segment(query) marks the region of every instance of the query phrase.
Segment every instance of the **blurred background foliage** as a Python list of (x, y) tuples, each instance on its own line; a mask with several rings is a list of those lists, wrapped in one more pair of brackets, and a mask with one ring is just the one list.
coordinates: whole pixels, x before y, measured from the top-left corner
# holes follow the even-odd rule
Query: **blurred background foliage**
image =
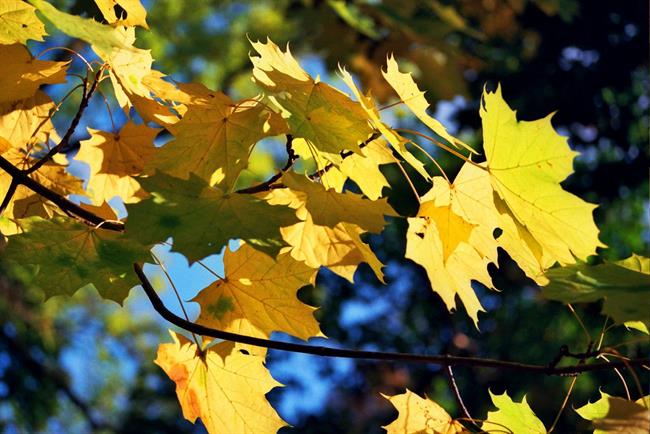
[[(288, 43), (307, 69), (322, 74), (323, 80), (336, 82), (336, 65), (345, 65), (380, 102), (388, 104), (395, 99), (379, 72), (390, 52), (413, 73), (439, 117), (455, 134), (480, 147), (479, 99), (483, 88), (502, 84), (506, 98), (525, 120), (555, 112), (554, 125), (582, 155), (575, 161), (576, 172), (564, 184), (567, 189), (600, 206), (594, 213), (607, 249), (601, 250), (602, 259), (616, 259), (649, 252), (648, 126), (648, 1), (579, 0), (271, 1), (145, 0), (151, 31), (138, 30), (139, 46), (152, 49), (156, 68), (184, 81), (197, 80), (239, 98), (257, 93), (250, 80), (249, 41), (269, 37), (280, 45)], [(83, 290), (70, 299), (57, 298), (41, 304), (37, 295), (2, 277), (0, 283), (0, 429), (7, 433), (141, 433), (198, 433), (204, 430), (183, 420), (171, 383), (152, 362), (158, 342), (167, 341), (166, 326), (136, 289), (123, 308), (100, 300), (93, 290)], [(482, 356), (536, 363), (549, 362), (564, 343), (577, 352), (586, 350), (587, 340), (579, 323), (566, 307), (540, 299), (537, 287), (503, 254), (491, 271), (500, 294), (476, 286), (487, 312), (480, 317), (481, 332), (475, 330), (463, 311), (449, 315), (439, 297), (431, 291), (423, 269), (403, 259), (405, 222), (396, 219), (383, 234), (369, 238), (372, 246), (386, 266), (387, 285), (381, 285), (364, 264), (357, 273), (354, 286), (327, 271), (320, 273), (317, 286), (300, 291), (301, 299), (322, 307), (316, 314), (333, 345), (378, 350)], [(377, 433), (397, 415), (379, 393), (401, 393), (405, 387), (438, 401), (454, 416), (462, 416), (443, 373), (438, 367), (326, 359), (270, 351), (268, 366), (285, 388), (272, 390), (268, 398), (292, 426), (286, 433)], [(456, 368), (456, 376), (462, 396), (474, 418), (484, 418), (489, 408), (488, 389), (500, 393), (505, 389), (519, 400), (524, 395), (548, 428), (555, 417), (571, 379), (532, 376), (513, 372)], [(556, 432), (582, 432), (590, 427), (572, 409), (598, 397), (598, 390), (624, 397), (624, 384), (613, 372), (580, 376)], [(396, 208), (413, 214), (411, 193), (396, 168), (390, 165), (383, 169), (395, 187), (386, 194)], [(638, 342), (639, 334), (615, 327), (607, 332), (605, 344), (634, 341), (617, 349), (627, 355), (649, 354), (647, 342)], [(598, 304), (577, 306), (577, 313), (592, 337), (597, 337), (605, 320)], [(283, 157), (260, 149), (248, 176), (264, 178)], [(102, 18), (91, 0), (59, 0), (57, 6), (85, 16)], [(458, 160), (431, 150), (450, 176), (461, 166)], [(398, 105), (390, 112), (397, 124), (416, 129), (415, 124)], [(101, 104), (89, 111), (87, 125), (107, 124)], [(186, 272), (178, 283), (186, 300), (192, 296), (193, 275)], [(640, 396), (632, 375), (622, 373), (633, 397)], [(78, 42), (59, 38), (56, 43), (80, 50)], [(640, 384), (647, 394), (648, 374), (640, 372)], [(168, 285), (162, 278), (155, 282), (163, 294)], [(412, 173), (421, 193), (428, 187)], [(77, 141), (88, 136), (79, 130)]]

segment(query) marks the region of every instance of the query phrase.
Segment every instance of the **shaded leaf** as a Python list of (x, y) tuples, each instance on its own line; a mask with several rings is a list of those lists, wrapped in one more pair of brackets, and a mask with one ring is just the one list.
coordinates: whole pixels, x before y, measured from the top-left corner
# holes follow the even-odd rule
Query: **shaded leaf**
[(372, 132), (365, 112), (357, 102), (353, 102), (346, 94), (326, 84), (311, 78), (300, 66), (288, 50), (284, 52), (268, 39), (266, 44), (252, 41), (252, 46), (260, 56), (251, 57), (254, 66), (253, 75), (256, 82), (273, 96), (273, 101), (279, 105), (293, 135), (307, 140), (317, 151), (335, 154), (345, 150), (360, 152), (359, 144), (367, 139)]
[(611, 396), (601, 391), (601, 396), (599, 400), (593, 403), (589, 403), (575, 410), (582, 418), (592, 421), (594, 428), (594, 434), (645, 434), (650, 432), (650, 412), (648, 408), (650, 405), (650, 396), (646, 396), (636, 401), (629, 401), (625, 399)]
[(137, 204), (127, 205), (128, 217), (126, 225), (127, 235), (145, 244), (149, 245), (164, 241), (171, 236), (174, 240), (173, 249), (185, 255), (191, 262), (218, 252), (232, 239), (244, 239), (255, 247), (275, 257), (280, 248), (285, 245), (280, 234), (280, 228), (290, 225), (298, 221), (292, 209), (282, 206), (272, 206), (261, 200), (251, 196), (237, 193), (225, 194), (222, 190), (210, 187), (207, 182), (193, 175), (187, 180), (176, 178), (157, 171), (152, 177), (139, 177), (138, 181), (151, 196)]
[(4, 255), (16, 275), (27, 285), (41, 289), (47, 298), (57, 295), (72, 295), (79, 289), (90, 284), (94, 285), (102, 297), (121, 303), (128, 295), (131, 288), (139, 283), (137, 277), (132, 271), (133, 263), (149, 259), (149, 252), (147, 248), (126, 238), (121, 234), (99, 228), (93, 228), (67, 217), (58, 217), (48, 220), (36, 217), (20, 222), (24, 233), (10, 237)]
[(622, 261), (591, 266), (584, 264), (578, 264), (556, 268), (549, 270), (545, 276), (551, 281), (541, 292), (545, 298), (566, 303), (578, 303), (593, 302), (604, 299), (602, 313), (609, 316), (615, 321), (620, 324), (633, 321), (638, 321), (644, 324), (646, 328), (650, 328), (650, 258), (634, 255)]
[(51, 84), (62, 83), (66, 81), (66, 70), (68, 62), (43, 61), (33, 58), (25, 46), (20, 44), (0, 45), (0, 57), (4, 61), (0, 63), (0, 88), (4, 90), (0, 95), (0, 103), (4, 103), (21, 100), (31, 97), (36, 93), (39, 87), (44, 84)]

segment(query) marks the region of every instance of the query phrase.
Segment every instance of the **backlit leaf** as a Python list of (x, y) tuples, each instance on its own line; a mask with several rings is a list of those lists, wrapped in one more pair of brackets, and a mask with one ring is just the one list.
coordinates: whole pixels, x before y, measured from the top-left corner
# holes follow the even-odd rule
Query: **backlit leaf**
[(275, 434), (285, 423), (277, 414), (265, 398), (265, 394), (281, 384), (273, 379), (264, 365), (264, 356), (252, 353), (240, 345), (227, 342), (221, 342), (205, 350), (201, 350), (182, 336), (170, 331), (174, 342), (160, 345), (155, 363), (160, 366), (176, 385), (176, 392), (185, 418), (194, 424), (199, 417), (210, 434), (234, 433), (247, 434)]
[(449, 414), (439, 405), (433, 401), (427, 398), (423, 398), (407, 389), (405, 393), (397, 395), (391, 396), (382, 395), (391, 402), (398, 411), (398, 418), (388, 425), (384, 427), (388, 434), (460, 434), (471, 433), (460, 422), (453, 420)]
[(557, 262), (564, 264), (574, 263), (576, 258), (584, 260), (596, 252), (596, 247), (603, 246), (598, 239), (598, 230), (594, 223), (592, 213), (595, 206), (562, 189), (560, 183), (573, 172), (572, 164), (576, 153), (569, 148), (566, 137), (559, 136), (551, 124), (551, 115), (535, 121), (518, 121), (515, 112), (503, 101), (500, 87), (494, 92), (484, 92), (480, 112), (483, 123), (484, 148), (493, 187), (505, 204), (521, 230), (526, 232), (541, 248), (541, 264)]
[(546, 434), (546, 429), (543, 423), (539, 420), (530, 407), (524, 397), (521, 403), (514, 402), (505, 391), (503, 395), (497, 395), (490, 392), (490, 394), (493, 404), (499, 409), (495, 412), (488, 412), (488, 418), (482, 423), (481, 428), (487, 432), (505, 432), (513, 434)]
[(18, 43), (25, 44), (28, 39), (39, 41), (43, 41), (43, 36), (47, 35), (43, 24), (36, 15), (34, 7), (21, 0), (3, 0), (0, 4), (0, 44), (9, 44)]
[(225, 278), (217, 281), (202, 290), (193, 300), (201, 305), (201, 314), (197, 321), (207, 326), (231, 332), (268, 338), (273, 331), (281, 331), (305, 340), (314, 336), (322, 336), (318, 324), (313, 316), (314, 308), (302, 303), (296, 296), (297, 290), (306, 285), (313, 284), (317, 270), (295, 260), (286, 252), (274, 259), (244, 243), (235, 253), (227, 247), (224, 256)]

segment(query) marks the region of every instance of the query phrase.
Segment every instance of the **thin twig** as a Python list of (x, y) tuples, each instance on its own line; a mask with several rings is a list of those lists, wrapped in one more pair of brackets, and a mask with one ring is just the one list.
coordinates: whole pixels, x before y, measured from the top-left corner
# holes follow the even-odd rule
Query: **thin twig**
[[(179, 303), (181, 309), (185, 318), (185, 319), (189, 321), (189, 316), (186, 310), (183, 302), (180, 296), (179, 292), (168, 271), (166, 267), (162, 261), (152, 250), (150, 253), (165, 275), (173, 290)], [(192, 333), (193, 338), (197, 346), (200, 346), (198, 338), (195, 333)]]
[(28, 175), (37, 170), (54, 157), (59, 152), (67, 146), (79, 123), (85, 110), (86, 109), (93, 94), (97, 87), (103, 73), (103, 68), (100, 68), (96, 74), (90, 86), (87, 90), (85, 88), (88, 83), (84, 83), (84, 92), (77, 112), (64, 136), (58, 144), (48, 151), (48, 153), (39, 160), (31, 167), (23, 171)]
[(570, 397), (572, 393), (573, 389), (578, 377), (577, 376), (572, 378), (569, 388), (566, 394), (562, 404), (551, 426), (548, 431), (548, 434), (551, 434), (554, 430), (562, 415)]
[(408, 362), (432, 364), (443, 366), (469, 366), (524, 371), (540, 374), (562, 376), (580, 374), (584, 372), (608, 370), (616, 368), (624, 368), (628, 366), (638, 366), (650, 362), (647, 358), (616, 362), (587, 364), (553, 368), (543, 365), (536, 365), (502, 360), (444, 355), (423, 355), (419, 354), (370, 351), (333, 348), (265, 339), (228, 332), (208, 327), (188, 321), (176, 315), (167, 309), (152, 286), (139, 264), (134, 264), (134, 270), (140, 281), (145, 292), (156, 311), (166, 320), (184, 330), (204, 336), (266, 348), (297, 353), (310, 354), (323, 357), (336, 357), (354, 359), (401, 361)]
[(448, 365), (445, 366), (446, 370), (446, 374), (449, 382), (449, 384), (462, 411), (464, 416), (475, 426), (480, 429), (480, 426), (475, 422), (473, 417), (470, 414), (463, 400), (459, 390), (453, 373), (452, 366)]

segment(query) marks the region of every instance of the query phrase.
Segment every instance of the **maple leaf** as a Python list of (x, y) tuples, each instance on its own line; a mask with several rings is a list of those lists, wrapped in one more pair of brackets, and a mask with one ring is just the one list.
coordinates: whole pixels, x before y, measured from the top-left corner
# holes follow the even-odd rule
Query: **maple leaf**
[(367, 262), (379, 280), (384, 282), (382, 270), (383, 265), (374, 254), (368, 245), (361, 240), (360, 236), (365, 232), (359, 226), (348, 223), (338, 223), (332, 228), (315, 224), (310, 214), (305, 206), (306, 194), (286, 189), (276, 189), (260, 195), (271, 204), (278, 205), (286, 205), (295, 209), (300, 222), (280, 229), (283, 239), (291, 246), (290, 253), (293, 258), (306, 264), (313, 268), (325, 267), (352, 282), (355, 271), (361, 262)]
[(55, 217), (47, 221), (37, 216), (20, 222), (24, 232), (10, 237), (4, 255), (11, 265), (13, 271), (26, 285), (41, 289), (47, 298), (57, 295), (71, 295), (84, 286), (92, 284), (103, 298), (122, 303), (127, 296), (131, 288), (139, 283), (137, 277), (131, 272), (133, 263), (147, 260), (150, 254), (147, 248), (126, 238), (121, 234), (99, 228), (93, 228), (68, 217)]
[(264, 365), (264, 356), (248, 351), (243, 345), (226, 342), (222, 342), (203, 350), (183, 337), (171, 331), (173, 343), (161, 344), (155, 361), (176, 384), (176, 392), (185, 418), (193, 423), (200, 417), (209, 434), (233, 433), (244, 434), (274, 434), (285, 424), (269, 404), (264, 395), (281, 384), (273, 379)]
[(258, 141), (265, 137), (286, 133), (286, 126), (280, 116), (268, 110), (265, 105), (252, 100), (235, 103), (227, 96), (220, 92), (215, 92), (207, 105), (191, 105), (180, 121), (175, 126), (175, 139), (158, 150), (148, 168), (160, 170), (180, 178), (187, 178), (191, 172), (213, 184), (217, 181), (223, 189), (229, 190), (233, 187), (239, 175), (248, 166), (248, 158), (253, 147)]
[(427, 181), (431, 179), (422, 162), (415, 157), (405, 146), (410, 141), (403, 137), (385, 124), (382, 120), (379, 112), (373, 100), (370, 96), (366, 96), (359, 90), (350, 74), (344, 68), (339, 68), (342, 80), (352, 91), (365, 111), (369, 119), (371, 126), (382, 134), (382, 135), (405, 161), (407, 162)]
[(617, 323), (622, 324), (629, 322), (637, 321), (644, 324), (646, 334), (650, 328), (650, 258), (634, 255), (624, 260), (592, 266), (585, 264), (576, 264), (549, 270), (545, 276), (551, 281), (542, 291), (542, 295), (548, 299), (569, 303), (578, 303), (593, 302), (603, 299), (602, 313), (609, 316)]
[(191, 174), (188, 180), (179, 179), (157, 171), (152, 177), (138, 177), (138, 182), (152, 196), (136, 204), (127, 205), (128, 217), (126, 225), (127, 235), (147, 245), (164, 241), (170, 236), (174, 238), (174, 250), (184, 254), (191, 262), (221, 251), (230, 239), (244, 239), (256, 248), (266, 252), (275, 257), (280, 248), (285, 245), (280, 235), (280, 228), (291, 225), (297, 221), (292, 209), (282, 206), (272, 206), (257, 198), (247, 195), (234, 193), (228, 194), (217, 188), (210, 187), (206, 181)]
[(413, 79), (410, 73), (403, 73), (399, 71), (398, 63), (391, 54), (387, 60), (387, 70), (381, 72), (386, 80), (396, 92), (401, 100), (416, 116), (421, 121), (436, 134), (444, 139), (444, 140), (458, 148), (462, 147), (473, 153), (477, 153), (472, 148), (458, 138), (453, 137), (439, 121), (429, 115), (427, 112), (429, 105), (424, 96), (424, 92), (419, 89)]
[(546, 434), (547, 431), (543, 424), (534, 413), (528, 404), (525, 395), (521, 403), (514, 402), (505, 392), (501, 395), (496, 395), (489, 391), (493, 404), (497, 407), (498, 411), (494, 412), (488, 412), (488, 418), (481, 424), (481, 429), (487, 432), (500, 432), (504, 431), (513, 434)]
[(467, 164), (461, 170), (452, 184), (442, 177), (433, 177), (433, 188), (421, 198), (421, 205), (416, 217), (408, 219), (407, 244), (405, 256), (425, 268), (433, 290), (440, 295), (450, 311), (456, 308), (455, 296), (458, 295), (476, 326), (478, 323), (478, 312), (484, 311), (471, 285), (474, 279), (490, 288), (494, 287), (486, 267), (490, 262), (497, 262), (497, 242), (492, 235), (497, 223), (497, 214), (492, 201), (492, 191), (489, 183), (482, 182), (485, 171)]
[(80, 142), (80, 149), (75, 158), (90, 165), (90, 174), (87, 187), (95, 204), (100, 204), (118, 195), (126, 203), (136, 202), (145, 195), (135, 177), (141, 173), (146, 162), (150, 159), (154, 152), (153, 140), (160, 130), (142, 125), (138, 125), (129, 120), (117, 134), (87, 128), (91, 138)]
[(358, 102), (353, 102), (346, 94), (326, 84), (312, 78), (303, 70), (288, 50), (284, 52), (269, 39), (266, 44), (259, 42), (250, 42), (260, 56), (250, 57), (254, 66), (253, 75), (255, 82), (273, 95), (272, 101), (280, 107), (294, 136), (305, 139), (318, 151), (327, 154), (337, 154), (347, 149), (360, 154), (359, 144), (367, 139), (372, 132), (365, 112)]
[(0, 104), (0, 137), (5, 139), (14, 147), (28, 151), (34, 145), (40, 143), (46, 143), (50, 140), (59, 141), (60, 139), (50, 118), (50, 113), (55, 110), (55, 103), (43, 92), (38, 90), (34, 95), (24, 99)]
[(201, 313), (197, 321), (206, 326), (235, 333), (268, 338), (273, 331), (284, 332), (305, 340), (314, 336), (323, 336), (316, 321), (313, 316), (314, 308), (301, 302), (296, 295), (297, 289), (314, 283), (317, 270), (295, 260), (287, 253), (280, 254), (276, 260), (244, 243), (233, 253), (227, 246), (224, 257), (225, 278), (217, 281), (202, 290), (193, 300), (201, 305)]
[[(542, 273), (554, 263), (542, 261), (540, 245), (522, 227), (515, 222), (502, 200), (495, 195), (490, 180), (490, 174), (482, 167), (466, 162), (456, 176), (451, 193), (452, 197), (451, 203), (455, 212), (471, 222), (478, 225), (478, 230), (471, 235), (475, 239), (472, 243), (483, 256), (496, 264), (498, 259), (496, 247), (499, 246), (506, 250), (511, 257), (528, 276), (539, 284), (544, 284), (549, 281)], [(501, 233), (495, 242), (493, 234), (496, 228), (501, 229)]]
[(0, 104), (24, 99), (33, 96), (41, 85), (61, 83), (66, 82), (66, 69), (69, 62), (44, 61), (33, 58), (25, 46), (18, 44), (4, 45), (0, 44), (0, 58), (4, 59), (0, 64), (0, 88), (4, 90), (0, 95)]
[(43, 0), (29, 0), (53, 26), (69, 36), (81, 39), (98, 48), (104, 52), (109, 52), (114, 48), (133, 49), (129, 44), (124, 42), (123, 34), (118, 29), (105, 25), (93, 20), (69, 14), (59, 10), (49, 3)]
[(332, 189), (325, 189), (322, 184), (311, 181), (306, 177), (297, 174), (293, 172), (286, 172), (282, 178), (283, 182), (288, 188), (305, 193), (305, 206), (315, 224), (332, 228), (339, 223), (350, 223), (356, 225), (365, 231), (374, 232), (381, 232), (386, 224), (384, 216), (396, 216), (396, 214), (385, 199), (372, 201), (364, 199), (360, 195), (349, 192), (339, 193)]
[(560, 182), (573, 172), (572, 163), (576, 153), (569, 148), (566, 138), (557, 134), (551, 124), (551, 115), (535, 121), (518, 121), (515, 112), (504, 102), (499, 86), (495, 92), (484, 92), (480, 113), (483, 123), (484, 148), (493, 187), (505, 204), (520, 231), (525, 232), (539, 245), (541, 264), (557, 262), (568, 264), (575, 262), (575, 257), (584, 260), (590, 255), (595, 254), (596, 248), (604, 246), (598, 239), (598, 229), (594, 223), (592, 213), (596, 205), (590, 204), (562, 189)]
[[(140, 26), (146, 29), (149, 28), (146, 22), (147, 11), (142, 5), (139, 0), (94, 0), (107, 22), (113, 25), (134, 26)], [(121, 8), (121, 16), (118, 17), (116, 13), (117, 7)]]
[(25, 44), (28, 39), (39, 41), (43, 41), (43, 36), (47, 35), (43, 24), (36, 15), (34, 7), (21, 0), (3, 0), (0, 4), (0, 44), (9, 44), (18, 43)]
[(384, 427), (388, 434), (466, 434), (471, 433), (461, 423), (453, 419), (443, 408), (433, 401), (427, 398), (423, 398), (407, 389), (405, 393), (393, 396), (381, 395), (388, 400), (399, 411), (398, 418), (388, 425)]
[(592, 421), (594, 428), (593, 434), (645, 434), (650, 432), (650, 413), (648, 409), (650, 406), (650, 394), (635, 401), (628, 400), (621, 398), (611, 396), (601, 391), (599, 400), (593, 403), (589, 403), (574, 410), (583, 418)]

